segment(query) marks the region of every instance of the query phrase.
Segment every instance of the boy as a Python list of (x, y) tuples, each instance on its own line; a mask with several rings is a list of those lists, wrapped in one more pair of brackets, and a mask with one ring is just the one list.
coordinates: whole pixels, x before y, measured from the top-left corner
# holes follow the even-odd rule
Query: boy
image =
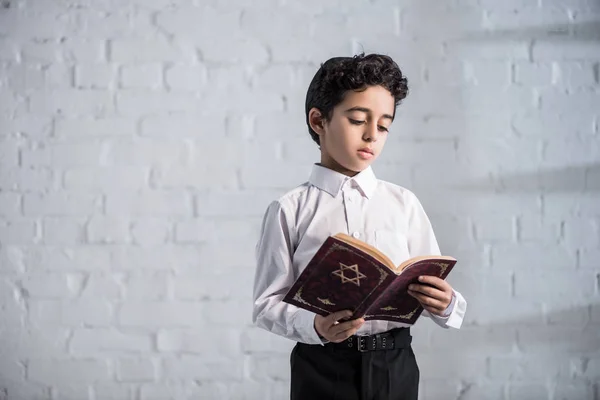
[[(419, 370), (411, 347), (410, 326), (394, 322), (357, 320), (337, 322), (352, 314), (348, 309), (324, 317), (282, 302), (284, 295), (328, 236), (343, 232), (376, 246), (398, 264), (410, 257), (440, 253), (430, 222), (415, 195), (406, 189), (377, 179), (370, 166), (383, 149), (397, 106), (408, 94), (407, 81), (395, 62), (387, 56), (362, 54), (352, 57), (338, 57), (326, 61), (317, 72), (308, 89), (305, 108), (309, 133), (321, 150), (321, 162), (314, 165), (309, 181), (270, 204), (266, 212), (256, 250), (257, 264), (254, 286), (253, 321), (262, 328), (298, 342), (291, 353), (291, 398), (295, 400), (330, 399), (418, 399)], [(466, 300), (445, 281), (433, 276), (423, 276), (411, 289), (410, 294), (418, 299), (434, 322), (443, 327), (460, 328), (466, 308)]]

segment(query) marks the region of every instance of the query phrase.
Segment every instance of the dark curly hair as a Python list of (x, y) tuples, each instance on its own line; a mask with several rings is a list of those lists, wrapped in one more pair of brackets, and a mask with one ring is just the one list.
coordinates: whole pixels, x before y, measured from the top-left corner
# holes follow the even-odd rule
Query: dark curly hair
[(313, 78), (308, 88), (305, 105), (306, 120), (311, 138), (320, 145), (319, 135), (309, 126), (309, 111), (314, 107), (320, 110), (326, 121), (331, 119), (334, 107), (343, 101), (346, 92), (352, 90), (363, 90), (370, 86), (380, 85), (389, 91), (395, 99), (395, 107), (407, 96), (408, 92), (407, 80), (396, 63), (389, 56), (377, 54), (364, 55), (364, 53), (351, 57), (338, 57), (332, 58), (323, 63)]

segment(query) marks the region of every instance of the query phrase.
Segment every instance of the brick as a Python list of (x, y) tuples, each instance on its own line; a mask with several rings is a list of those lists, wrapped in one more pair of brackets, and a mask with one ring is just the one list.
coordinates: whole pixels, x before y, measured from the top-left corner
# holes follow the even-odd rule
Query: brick
[(461, 75), (465, 75), (463, 79), (470, 83), (490, 88), (500, 88), (509, 85), (512, 77), (511, 64), (503, 60), (473, 60), (463, 64), (463, 68), (460, 69), (451, 74), (446, 75), (446, 79), (458, 80)]
[(79, 216), (92, 214), (99, 209), (99, 200), (97, 196), (81, 193), (59, 192), (40, 195), (36, 194), (26, 194), (24, 197), (24, 214), (28, 216)]
[(81, 288), (81, 298), (86, 299), (92, 299), (96, 298), (107, 299), (120, 299), (122, 298), (121, 294), (124, 289), (123, 281), (125, 280), (123, 274), (118, 273), (104, 274), (95, 272), (89, 275), (84, 282)]
[(126, 193), (120, 194), (114, 193), (106, 196), (106, 214), (113, 217), (126, 215), (143, 216), (188, 216), (192, 214), (192, 202), (188, 195), (179, 190), (175, 191), (148, 191), (138, 194), (132, 194)]
[(177, 277), (174, 282), (174, 292), (176, 298), (186, 300), (231, 300), (233, 299), (250, 300), (251, 296), (251, 289), (248, 283), (254, 279), (252, 273), (233, 273), (223, 272), (221, 273), (212, 273), (192, 274)]
[(184, 271), (189, 269), (198, 267), (198, 261), (202, 256), (202, 249), (197, 246), (184, 246), (180, 245), (176, 246), (168, 245), (160, 246), (156, 245), (151, 247), (131, 246), (120, 246), (111, 250), (112, 268), (119, 270), (160, 271)]
[(67, 247), (65, 248), (50, 246), (37, 246), (24, 253), (23, 262), (26, 267), (30, 270), (55, 271), (92, 271), (107, 270), (112, 268), (111, 255), (105, 246), (91, 246), (80, 245), (71, 248)]
[(30, 302), (29, 322), (35, 327), (58, 326), (79, 327), (83, 325), (97, 327), (111, 325), (112, 319), (110, 306), (106, 302), (95, 300), (79, 300), (70, 302), (66, 301), (46, 300), (38, 300)]
[(140, 191), (148, 188), (149, 183), (150, 169), (140, 166), (121, 166), (117, 167), (81, 167), (65, 170), (63, 180), (65, 189), (74, 191), (83, 190), (96, 193), (116, 191)]
[(558, 42), (550, 40), (545, 40), (536, 40), (533, 46), (532, 55), (534, 60), (550, 60), (554, 61), (571, 60), (598, 60), (600, 57), (600, 44), (595, 41), (587, 41), (583, 40), (577, 41), (570, 41)]
[(33, 93), (30, 98), (30, 111), (36, 114), (57, 114), (69, 116), (79, 116), (83, 115), (88, 116), (101, 116), (114, 110), (113, 102), (111, 96), (108, 92), (87, 90), (71, 90), (64, 89), (60, 90), (46, 90)]
[(589, 350), (589, 346), (593, 346), (598, 343), (599, 337), (598, 331), (592, 325), (583, 329), (578, 327), (566, 326), (556, 326), (551, 329), (547, 329), (547, 327), (539, 326), (541, 327), (525, 327), (519, 328), (518, 337), (518, 342), (520, 350), (526, 354), (538, 355), (546, 353), (548, 348), (552, 348), (555, 354), (572, 355), (585, 355)]
[(213, 384), (204, 384), (200, 386), (195, 386), (185, 385), (181, 383), (167, 382), (161, 382), (159, 383), (142, 383), (139, 387), (139, 400), (184, 399), (194, 395), (195, 390), (196, 391), (201, 394), (196, 398), (202, 399), (223, 398), (225, 392), (223, 387), (217, 387)]
[(86, 235), (88, 243), (92, 243), (96, 244), (101, 243), (126, 243), (130, 242), (130, 223), (128, 219), (113, 217), (105, 217), (95, 216), (88, 220), (86, 227)]
[(193, 112), (203, 107), (201, 100), (192, 93), (174, 92), (154, 92), (131, 89), (133, 90), (119, 91), (116, 95), (116, 103), (117, 111), (122, 115), (135, 117), (154, 114), (170, 112)]
[[(223, 131), (225, 127), (225, 117), (217, 116), (182, 114), (174, 114), (166, 116), (149, 116), (142, 119), (141, 124), (141, 135), (156, 138), (168, 138), (170, 137), (193, 138), (199, 141), (202, 136), (211, 132)], [(232, 148), (234, 144), (232, 140), (222, 140), (218, 140), (219, 145), (224, 144)], [(220, 147), (220, 152), (225, 150)]]
[[(208, 323), (226, 327), (237, 326), (241, 323), (246, 324), (250, 324), (251, 322), (250, 312), (243, 315), (239, 315), (239, 310), (244, 309), (245, 305), (248, 304), (248, 300), (225, 300), (223, 301), (217, 301), (211, 302), (211, 306), (205, 309), (204, 314)], [(237, 315), (236, 319), (232, 319), (233, 315)]]
[(279, 353), (289, 355), (294, 344), (290, 341), (280, 336), (269, 333), (262, 329), (254, 328), (246, 328), (242, 333), (242, 337), (241, 342), (244, 353), (258, 354), (267, 353)]
[(561, 235), (561, 228), (562, 224), (560, 219), (549, 217), (524, 215), (519, 217), (517, 221), (518, 237), (520, 242), (534, 242), (547, 244), (556, 243), (558, 242)]
[[(455, 398), (463, 400), (505, 400), (505, 385), (498, 382), (486, 383), (466, 383), (459, 391)], [(432, 400), (444, 398), (450, 393), (456, 393), (456, 384), (453, 385), (449, 383), (434, 381), (424, 381), (423, 386), (424, 400), (430, 399)], [(432, 386), (432, 388), (427, 388)]]
[(198, 215), (203, 217), (226, 216), (240, 217), (241, 216), (262, 216), (271, 201), (277, 198), (277, 192), (266, 190), (246, 190), (244, 191), (216, 191), (209, 193), (196, 196), (195, 202)]
[[(233, 328), (217, 328), (203, 332), (199, 332), (188, 330), (175, 330), (171, 329), (159, 332), (157, 337), (158, 349), (161, 352), (183, 354), (193, 354), (201, 356), (204, 360), (213, 360), (218, 361), (224, 358), (235, 359), (241, 357), (242, 353), (242, 342), (239, 331)], [(226, 343), (226, 346), (215, 346), (215, 343)]]
[(102, 156), (105, 151), (104, 145), (100, 143), (95, 143), (61, 143), (49, 144), (36, 150), (24, 150), (22, 153), (22, 165), (29, 167), (49, 166), (62, 167), (67, 167), (98, 166), (101, 162)]
[(9, 216), (13, 215), (20, 214), (21, 208), (21, 197), (19, 194), (15, 193), (0, 192), (0, 216)]
[(55, 359), (51, 360), (31, 360), (28, 364), (28, 379), (33, 382), (50, 385), (56, 384), (56, 382), (77, 382), (86, 383), (110, 380), (108, 365), (105, 361), (86, 359)]
[(4, 359), (15, 358), (15, 359), (30, 358), (50, 358), (63, 356), (66, 352), (67, 348), (67, 340), (69, 336), (68, 330), (63, 328), (49, 327), (45, 327), (42, 329), (32, 327), (24, 328), (14, 325), (3, 330), (3, 342), (2, 353)]
[(48, 117), (42, 117), (29, 116), (25, 117), (5, 118), (0, 117), (0, 125), (2, 128), (0, 135), (11, 136), (9, 135), (18, 133), (26, 135), (29, 137), (45, 137), (50, 134), (52, 127), (52, 119)]
[(136, 395), (137, 390), (133, 384), (125, 383), (116, 383), (111, 382), (107, 383), (97, 383), (93, 385), (92, 390), (93, 395), (95, 400), (134, 400), (138, 399), (137, 394)]
[(185, 66), (187, 65), (176, 65), (165, 70), (165, 76), (167, 87), (172, 90), (194, 92), (203, 88), (207, 81), (207, 68), (203, 65)]
[(550, 392), (548, 388), (544, 382), (533, 382), (531, 383), (513, 383), (509, 384), (507, 392), (508, 392), (508, 399), (538, 399), (549, 398)]
[(52, 189), (56, 189), (57, 185), (56, 179), (54, 179), (55, 174), (48, 170), (35, 170), (16, 168), (2, 167), (0, 170), (0, 189), (9, 191), (11, 190), (21, 192), (21, 193), (33, 191), (49, 191)]
[(85, 399), (89, 398), (90, 392), (89, 386), (85, 382), (81, 383), (61, 383), (56, 384), (52, 389), (52, 393), (56, 396), (62, 400), (76, 400)]
[(177, 223), (175, 227), (175, 241), (183, 243), (194, 243), (208, 241), (217, 243), (223, 240), (238, 239), (248, 238), (257, 235), (260, 230), (262, 218), (258, 217), (250, 218), (243, 218), (213, 218), (215, 219), (203, 218), (189, 219)]
[(109, 146), (107, 154), (107, 161), (109, 165), (120, 166), (132, 166), (147, 165), (155, 163), (160, 164), (171, 164), (175, 160), (180, 161), (186, 159), (188, 151), (185, 144), (167, 140), (144, 139), (140, 140), (135, 139), (133, 140), (116, 140), (109, 142)]
[(6, 38), (2, 38), (0, 41), (0, 61), (10, 61), (14, 62), (17, 61), (17, 57), (19, 52), (19, 48), (17, 44), (14, 39)]
[(554, 65), (557, 71), (556, 84), (566, 88), (571, 88), (594, 87), (597, 83), (594, 68), (596, 64), (589, 62), (565, 61), (555, 62)]
[(260, 354), (258, 355), (253, 355), (249, 356), (249, 361), (250, 377), (254, 379), (264, 381), (268, 378), (278, 380), (288, 381), (290, 378), (290, 356), (287, 354), (283, 355), (269, 354)]
[(60, 64), (54, 63), (56, 64), (51, 64), (44, 69), (44, 87), (51, 90), (70, 89), (74, 87), (75, 80), (75, 76), (74, 67), (69, 65)]
[(600, 248), (600, 217), (592, 219), (588, 218), (574, 218), (566, 220), (564, 223), (565, 241), (568, 247), (575, 248)]
[(597, 104), (600, 99), (600, 94), (594, 92), (584, 91), (580, 91), (569, 93), (565, 93), (554, 90), (541, 91), (541, 103), (540, 107), (543, 112), (550, 113), (561, 113), (565, 110), (571, 109), (575, 109), (579, 112), (594, 112), (595, 108), (594, 104)]
[(128, 359), (122, 358), (117, 361), (117, 381), (126, 382), (154, 381), (157, 373), (156, 363), (151, 359)]
[(538, 270), (538, 269), (545, 270), (551, 269), (557, 273), (568, 273), (576, 267), (576, 254), (569, 246), (558, 246), (554, 244), (520, 243), (522, 244), (497, 244), (492, 249), (492, 260), (494, 265), (501, 266), (505, 266), (515, 271), (529, 270), (531, 272)]
[(545, 87), (552, 85), (555, 79), (555, 70), (551, 63), (530, 63), (520, 62), (515, 64), (514, 68), (515, 72), (515, 83), (521, 85)]
[(32, 244), (38, 241), (38, 230), (36, 222), (33, 220), (25, 219), (21, 220), (21, 219), (16, 220), (11, 218), (11, 219), (4, 220), (0, 219), (0, 243), (11, 245), (17, 245)]
[(514, 241), (516, 234), (516, 219), (496, 216), (490, 216), (486, 218), (477, 218), (473, 220), (476, 241), (485, 242), (507, 242)]
[(42, 222), (42, 239), (45, 245), (75, 245), (85, 241), (85, 220), (83, 219), (59, 217), (61, 218), (45, 218)]
[(159, 272), (155, 273), (140, 273), (132, 274), (124, 281), (124, 291), (128, 300), (165, 300), (168, 296), (171, 278), (170, 273)]
[(23, 274), (25, 269), (24, 260), (24, 253), (21, 247), (8, 245), (4, 245), (0, 250), (0, 273), (17, 274)]
[(161, 64), (155, 63), (149, 63), (151, 64), (127, 65), (122, 67), (120, 73), (120, 86), (124, 88), (131, 88), (138, 89), (142, 88), (149, 89), (159, 89), (163, 87), (163, 68)]
[(203, 324), (206, 311), (206, 304), (201, 303), (175, 302), (149, 302), (128, 302), (122, 305), (118, 313), (118, 317), (119, 325), (124, 326), (148, 328), (171, 327), (197, 327)]
[(19, 285), (25, 292), (27, 298), (40, 299), (49, 298), (49, 299), (56, 298), (56, 299), (73, 297), (76, 293), (73, 286), (73, 280), (77, 280), (75, 276), (68, 275), (60, 273), (39, 273), (33, 274), (31, 273), (22, 279), (19, 279)]
[[(557, 139), (550, 142), (545, 146), (543, 153), (543, 166), (557, 166), (562, 167), (571, 165), (572, 161), (577, 159), (580, 164), (588, 163), (592, 163), (596, 160), (600, 159), (600, 142), (591, 138), (586, 138), (576, 139)], [(581, 172), (585, 175), (585, 169)]]
[(579, 267), (585, 269), (600, 269), (600, 249), (586, 248), (579, 251)]
[(170, 380), (194, 380), (217, 381), (241, 381), (243, 376), (243, 365), (239, 362), (228, 360), (220, 360), (208, 361), (203, 357), (197, 356), (185, 355), (175, 359), (169, 358), (165, 358), (163, 364), (163, 369), (164, 377)]
[(16, 92), (27, 93), (42, 87), (44, 83), (44, 72), (39, 66), (25, 65), (17, 67), (9, 67), (4, 69), (0, 75), (0, 79), (5, 80), (6, 82), (6, 86)]
[(139, 63), (168, 62), (193, 62), (195, 57), (194, 53), (191, 49), (177, 43), (170, 43), (161, 38), (118, 38), (110, 41), (110, 45), (109, 52), (111, 61), (124, 64)]
[(153, 245), (164, 244), (171, 241), (172, 233), (171, 222), (164, 219), (152, 218), (146, 219), (137, 219), (132, 223), (131, 230), (134, 243), (142, 245)]
[(116, 85), (117, 69), (115, 65), (106, 64), (86, 65), (79, 64), (75, 68), (75, 85), (77, 88), (90, 89), (105, 89), (114, 88)]
[(152, 347), (152, 342), (149, 334), (141, 333), (125, 333), (109, 328), (98, 328), (94, 329), (78, 329), (74, 330), (73, 336), (70, 341), (69, 346), (70, 351), (73, 355), (81, 357), (86, 356), (94, 356), (104, 354), (127, 352), (150, 352)]
[(562, 356), (541, 354), (528, 357), (526, 356), (519, 356), (503, 355), (499, 352), (497, 356), (492, 356), (489, 361), (489, 375), (491, 379), (502, 381), (516, 381), (520, 383), (532, 380), (539, 381), (543, 381), (547, 379), (554, 380), (561, 378), (569, 378), (571, 365), (569, 360)]
[(10, 139), (0, 139), (0, 166), (3, 170), (6, 168), (17, 167), (19, 164), (19, 153), (21, 150), (21, 142), (16, 140)]
[(136, 125), (134, 120), (125, 118), (116, 118), (109, 117), (96, 119), (86, 118), (56, 118), (54, 131), (56, 136), (66, 138), (72, 139), (84, 137), (102, 137), (117, 136), (121, 137), (126, 136), (133, 136), (136, 132)]
[(554, 394), (554, 399), (559, 400), (567, 400), (580, 398), (583, 399), (589, 399), (594, 398), (594, 387), (593, 383), (585, 381), (573, 381), (569, 379), (564, 379), (563, 381), (557, 382), (553, 392)]
[(557, 217), (570, 216), (596, 216), (598, 213), (598, 205), (600, 200), (600, 196), (592, 192), (587, 193), (582, 193), (575, 196), (569, 194), (553, 193), (545, 194), (542, 199), (543, 203), (543, 207), (545, 215)]
[(197, 167), (185, 167), (173, 166), (171, 167), (157, 170), (152, 179), (154, 185), (158, 188), (172, 189), (181, 188), (197, 188), (210, 187), (216, 189), (235, 189), (239, 187), (238, 180), (238, 168), (226, 166), (216, 169), (200, 169)]

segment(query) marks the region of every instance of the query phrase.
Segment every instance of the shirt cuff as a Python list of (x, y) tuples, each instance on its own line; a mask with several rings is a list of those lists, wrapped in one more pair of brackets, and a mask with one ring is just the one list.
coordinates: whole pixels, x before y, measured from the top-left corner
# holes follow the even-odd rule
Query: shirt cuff
[(303, 309), (299, 308), (294, 314), (293, 325), (295, 325), (298, 332), (299, 333), (303, 343), (310, 344), (318, 344), (323, 345), (324, 343), (316, 331), (314, 326), (314, 322), (316, 314), (313, 312)]
[(461, 327), (464, 317), (466, 310), (467, 303), (463, 296), (457, 291), (453, 290), (453, 295), (452, 300), (450, 304), (442, 316), (431, 314), (431, 316), (437, 324), (443, 327), (448, 328), (452, 327), (458, 329)]

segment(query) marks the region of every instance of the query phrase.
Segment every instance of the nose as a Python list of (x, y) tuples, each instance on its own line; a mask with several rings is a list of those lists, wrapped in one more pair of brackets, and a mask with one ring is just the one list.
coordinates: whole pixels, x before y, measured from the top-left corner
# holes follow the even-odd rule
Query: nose
[(377, 141), (378, 135), (378, 128), (376, 123), (367, 123), (369, 124), (365, 124), (365, 130), (363, 134), (363, 140), (364, 140), (368, 142), (373, 142)]

